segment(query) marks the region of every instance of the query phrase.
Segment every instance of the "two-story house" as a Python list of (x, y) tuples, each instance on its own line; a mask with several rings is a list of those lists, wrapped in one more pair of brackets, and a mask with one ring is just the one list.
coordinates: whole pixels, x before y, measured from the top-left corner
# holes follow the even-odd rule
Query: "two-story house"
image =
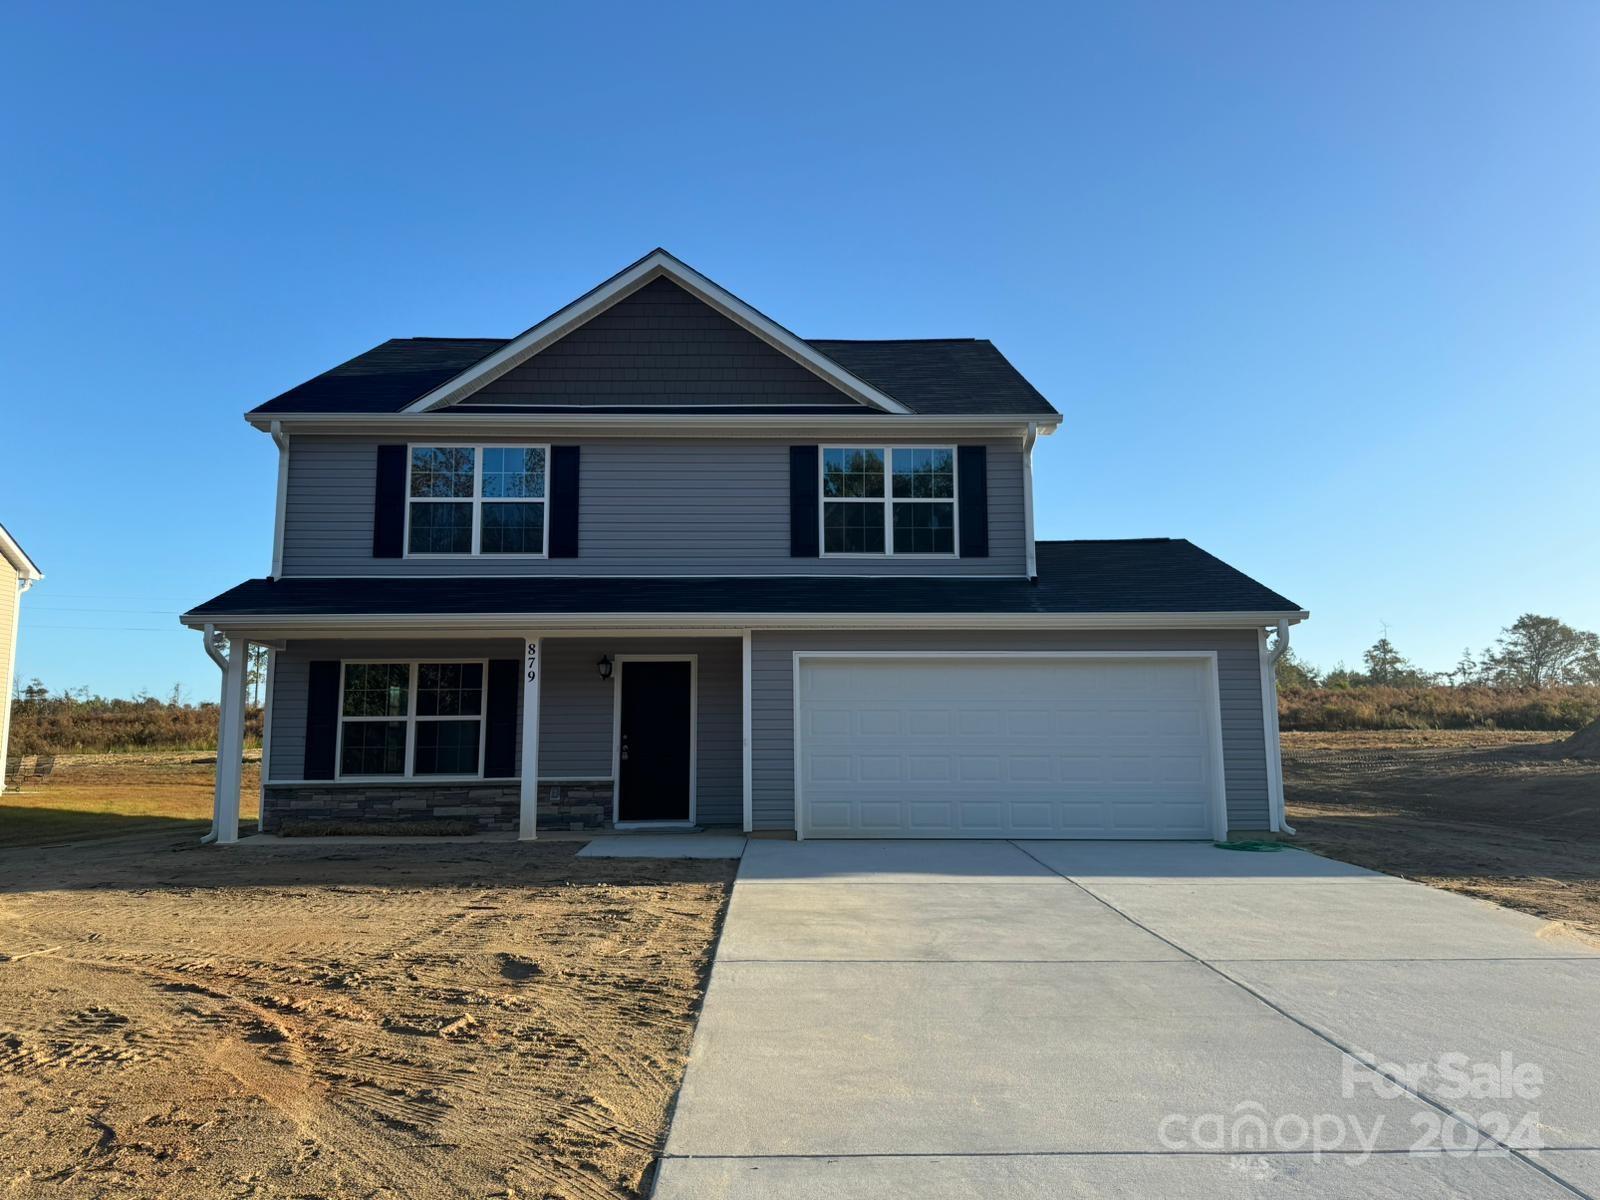
[(1304, 610), (1184, 540), (1035, 541), (1032, 476), (1034, 444), (1063, 418), (987, 340), (804, 340), (660, 249), (519, 335), (506, 339), (411, 338), (388, 341), (252, 410), (246, 420), (272, 436), (280, 452), (271, 571), (185, 613), (225, 672), (216, 836), (236, 837), (246, 643), (270, 647), (261, 824), (448, 819), (533, 837), (538, 826), (723, 826), (806, 837), (1209, 838), (1283, 823), (1271, 657)]

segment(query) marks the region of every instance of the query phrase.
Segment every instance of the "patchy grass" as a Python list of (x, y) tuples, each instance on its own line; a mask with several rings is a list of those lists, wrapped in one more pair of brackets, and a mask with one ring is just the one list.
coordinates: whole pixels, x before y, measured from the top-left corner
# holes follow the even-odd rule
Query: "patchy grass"
[[(0, 796), (0, 847), (38, 845), (163, 829), (181, 832), (193, 826), (196, 837), (203, 833), (212, 815), (215, 762), (211, 756), (197, 755), (168, 762), (97, 763), (63, 769), (40, 782), (29, 782)], [(258, 814), (259, 763), (246, 762), (243, 769), (241, 820), (254, 821)]]

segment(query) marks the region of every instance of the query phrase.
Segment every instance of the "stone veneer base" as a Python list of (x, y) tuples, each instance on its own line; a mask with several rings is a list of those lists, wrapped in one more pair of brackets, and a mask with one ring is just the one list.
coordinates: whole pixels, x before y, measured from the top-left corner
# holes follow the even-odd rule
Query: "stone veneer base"
[[(399, 783), (361, 786), (307, 784), (266, 786), (260, 828), (263, 833), (275, 833), (285, 820), (298, 824), (460, 821), (473, 823), (482, 831), (516, 831), (520, 820), (520, 785), (516, 783), (464, 783), (440, 784)], [(576, 783), (540, 784), (538, 791), (538, 820), (540, 828), (559, 830), (602, 829), (612, 827), (612, 785), (608, 780)]]

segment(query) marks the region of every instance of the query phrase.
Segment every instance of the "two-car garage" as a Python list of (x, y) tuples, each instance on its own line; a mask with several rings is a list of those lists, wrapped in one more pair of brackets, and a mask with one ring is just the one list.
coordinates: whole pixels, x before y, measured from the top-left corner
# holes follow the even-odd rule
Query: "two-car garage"
[(1226, 834), (1216, 655), (1207, 651), (1102, 653), (1067, 651), (995, 653), (800, 653), (795, 656), (796, 818), (803, 837), (1058, 838), (1210, 838)]

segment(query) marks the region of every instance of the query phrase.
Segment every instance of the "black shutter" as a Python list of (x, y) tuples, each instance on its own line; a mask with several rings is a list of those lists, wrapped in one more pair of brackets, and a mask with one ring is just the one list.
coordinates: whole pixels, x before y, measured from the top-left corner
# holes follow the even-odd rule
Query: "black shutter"
[(373, 556), (379, 558), (398, 558), (403, 556), (406, 495), (406, 445), (378, 445), (373, 530)]
[(959, 552), (960, 557), (987, 557), (989, 553), (986, 463), (986, 446), (978, 445), (957, 447), (957, 466), (960, 539)]
[(576, 445), (551, 447), (550, 480), (548, 518), (550, 522), (549, 555), (553, 558), (574, 558), (579, 556), (579, 501), (580, 447)]
[(491, 660), (488, 665), (483, 770), (486, 778), (512, 778), (515, 774), (515, 761), (518, 730), (517, 709), (521, 677), (519, 660)]
[(791, 557), (819, 557), (819, 504), (818, 447), (813, 444), (790, 447), (790, 499)]
[(330, 780), (336, 777), (335, 764), (340, 704), (340, 663), (336, 661), (314, 661), (309, 664), (304, 752), (303, 777), (308, 780)]

